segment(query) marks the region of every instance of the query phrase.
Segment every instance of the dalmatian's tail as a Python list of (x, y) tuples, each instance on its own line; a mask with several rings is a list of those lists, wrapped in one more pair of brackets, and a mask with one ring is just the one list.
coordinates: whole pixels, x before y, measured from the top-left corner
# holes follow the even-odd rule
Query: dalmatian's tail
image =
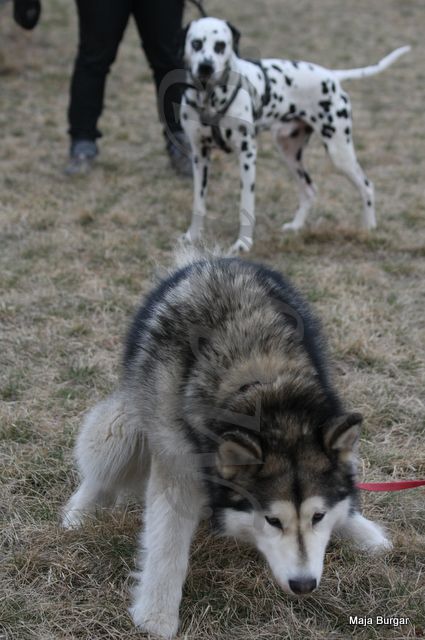
[(411, 47), (409, 46), (403, 46), (393, 51), (378, 62), (377, 64), (361, 68), (357, 68), (344, 70), (332, 70), (337, 79), (341, 81), (345, 80), (362, 78), (374, 75), (382, 72), (401, 56), (410, 51)]

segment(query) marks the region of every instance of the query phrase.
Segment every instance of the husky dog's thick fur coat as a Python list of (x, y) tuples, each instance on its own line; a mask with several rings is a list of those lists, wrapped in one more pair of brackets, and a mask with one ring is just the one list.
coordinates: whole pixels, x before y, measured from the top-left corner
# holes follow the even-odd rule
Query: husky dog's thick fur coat
[(191, 540), (200, 519), (209, 513), (216, 532), (248, 540), (264, 555), (278, 584), (289, 593), (304, 594), (313, 591), (320, 583), (325, 549), (333, 530), (349, 536), (363, 549), (374, 550), (390, 546), (381, 529), (358, 513), (355, 452), (361, 415), (347, 412), (331, 382), (319, 324), (300, 295), (277, 271), (238, 259), (193, 253), (150, 293), (137, 313), (127, 336), (122, 383), (116, 392), (88, 413), (75, 446), (82, 483), (65, 507), (64, 525), (75, 526), (98, 506), (108, 504), (130, 490), (144, 498), (143, 560), (131, 611), (135, 623), (142, 629), (169, 639), (177, 632), (182, 587), (186, 576)]

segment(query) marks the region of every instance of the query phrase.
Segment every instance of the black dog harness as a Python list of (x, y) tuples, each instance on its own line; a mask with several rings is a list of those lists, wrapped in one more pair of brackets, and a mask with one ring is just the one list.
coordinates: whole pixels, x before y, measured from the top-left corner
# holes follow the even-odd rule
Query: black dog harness
[[(214, 141), (221, 150), (229, 154), (232, 150), (226, 142), (221, 134), (220, 127), (220, 122), (236, 98), (245, 80), (240, 74), (237, 83), (229, 98), (225, 104), (212, 115), (205, 107), (200, 107), (197, 103), (185, 96), (187, 104), (193, 108), (198, 113), (202, 125), (211, 127), (212, 136)], [(253, 110), (253, 114), (254, 120), (258, 120), (261, 116), (264, 108), (270, 101), (271, 93), (270, 80), (260, 60), (247, 60), (250, 62), (257, 65), (261, 70), (263, 74), (265, 83), (265, 89), (261, 98), (261, 102), (258, 108)], [(196, 86), (188, 84), (187, 88), (198, 90)]]
[[(212, 136), (218, 147), (229, 154), (232, 150), (226, 143), (221, 134), (219, 125), (221, 120), (234, 101), (242, 85), (242, 80), (240, 75), (237, 84), (227, 102), (213, 114), (209, 113), (207, 109), (201, 107), (193, 101), (186, 97), (186, 103), (198, 112), (202, 126), (203, 125), (211, 127)], [(196, 86), (188, 85), (192, 88), (196, 90)]]

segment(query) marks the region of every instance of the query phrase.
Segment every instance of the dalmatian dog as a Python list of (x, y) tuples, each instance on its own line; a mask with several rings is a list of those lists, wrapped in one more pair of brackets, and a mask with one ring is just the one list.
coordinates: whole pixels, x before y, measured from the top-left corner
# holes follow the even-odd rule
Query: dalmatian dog
[(277, 59), (247, 60), (238, 56), (239, 33), (231, 24), (217, 18), (207, 17), (192, 22), (188, 25), (185, 38), (184, 57), (188, 75), (188, 84), (181, 104), (181, 122), (191, 144), (194, 182), (192, 222), (184, 238), (192, 242), (202, 234), (206, 210), (205, 202), (211, 149), (216, 146), (227, 152), (236, 151), (239, 159), (241, 188), (239, 237), (230, 250), (233, 254), (252, 248), (255, 218), (256, 134), (261, 130), (270, 129), (290, 173), (296, 180), (299, 193), (299, 205), (293, 220), (283, 225), (283, 231), (302, 229), (315, 198), (316, 188), (303, 163), (303, 152), (313, 132), (319, 135), (333, 163), (357, 188), (362, 198), (364, 227), (371, 230), (376, 226), (373, 185), (357, 162), (352, 135), (352, 115), (349, 97), (339, 83), (344, 80), (367, 77), (381, 72), (409, 50), (408, 46), (398, 48), (373, 66), (346, 70), (330, 70), (309, 62)]

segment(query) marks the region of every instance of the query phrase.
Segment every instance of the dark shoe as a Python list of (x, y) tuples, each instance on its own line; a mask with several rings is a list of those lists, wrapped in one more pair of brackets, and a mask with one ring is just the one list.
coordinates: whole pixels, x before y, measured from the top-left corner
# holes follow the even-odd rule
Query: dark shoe
[(40, 0), (14, 0), (13, 16), (16, 23), (24, 29), (31, 30), (36, 26), (39, 20), (41, 12), (41, 5)]
[(88, 173), (92, 167), (94, 160), (98, 154), (98, 148), (95, 141), (81, 139), (83, 140), (75, 140), (71, 142), (70, 159), (64, 171), (66, 175), (75, 175)]
[(180, 175), (187, 177), (192, 177), (192, 165), (190, 145), (184, 132), (179, 131), (173, 133), (170, 138), (167, 139), (166, 147), (173, 169)]

